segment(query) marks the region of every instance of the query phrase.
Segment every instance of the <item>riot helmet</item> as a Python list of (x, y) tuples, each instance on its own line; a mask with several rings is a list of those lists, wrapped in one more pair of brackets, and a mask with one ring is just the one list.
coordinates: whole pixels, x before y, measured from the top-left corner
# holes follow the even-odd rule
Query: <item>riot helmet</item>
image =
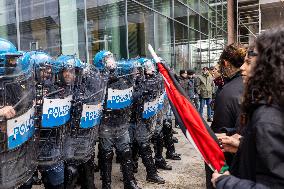
[(149, 59), (145, 58), (142, 58), (138, 59), (138, 60), (144, 68), (144, 71), (146, 75), (153, 75), (156, 71), (156, 69), (154, 63)]
[(117, 62), (117, 72), (118, 76), (131, 76), (131, 77), (135, 75), (134, 71), (135, 67), (134, 62), (132, 59), (128, 60), (123, 59)]
[(104, 50), (99, 52), (98, 52), (93, 59), (93, 63), (97, 69), (99, 69), (101, 71), (105, 70), (112, 71), (116, 69), (117, 68), (117, 64), (114, 58), (112, 53), (109, 51)]
[[(0, 38), (0, 74), (2, 75), (6, 75), (13, 74), (16, 69), (17, 65), (17, 61), (20, 56), (22, 56), (22, 53), (18, 51), (17, 50), (17, 49), (10, 41)], [(20, 70), (19, 68), (18, 70)]]
[(80, 66), (75, 66), (80, 64), (80, 61), (76, 60), (75, 56), (71, 55), (60, 55), (54, 62), (53, 66), (53, 70), (57, 76), (57, 82), (64, 85), (70, 85), (74, 83), (75, 81), (75, 68)]
[(53, 60), (52, 59), (49, 55), (44, 52), (40, 51), (30, 51), (32, 52), (27, 52), (23, 54), (23, 56), (18, 61), (26, 67), (27, 67), (27, 65), (33, 66), (35, 70), (35, 78), (37, 82), (46, 81), (51, 79), (52, 77), (52, 64)]

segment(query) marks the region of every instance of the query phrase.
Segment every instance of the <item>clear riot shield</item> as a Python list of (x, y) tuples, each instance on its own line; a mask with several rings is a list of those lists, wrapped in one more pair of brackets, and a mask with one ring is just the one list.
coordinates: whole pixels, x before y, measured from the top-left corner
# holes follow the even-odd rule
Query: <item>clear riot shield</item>
[(150, 78), (146, 78), (143, 82), (141, 86), (142, 94), (143, 94), (141, 107), (142, 111), (141, 115), (142, 119), (138, 119), (138, 123), (137, 121), (138, 127), (136, 133), (137, 134), (136, 138), (145, 137), (145, 134), (149, 135), (146, 137), (151, 137), (154, 133), (156, 126), (158, 109), (159, 99), (159, 95), (157, 78), (154, 76)]
[(98, 130), (102, 115), (103, 102), (105, 95), (106, 80), (104, 80), (98, 70), (92, 65), (88, 64), (86, 68), (85, 68), (77, 74), (77, 80), (74, 91), (74, 102), (72, 108), (72, 127), (70, 135), (67, 136), (65, 147), (65, 157), (68, 163), (78, 164), (83, 163), (87, 161), (93, 156), (90, 156), (94, 153), (96, 141), (98, 140)]
[(123, 64), (119, 64), (115, 72), (109, 72), (108, 79), (106, 91), (106, 100), (104, 103), (104, 107), (103, 114), (102, 123), (100, 127), (100, 137), (104, 138), (113, 137), (118, 137), (124, 135), (128, 131), (130, 119), (132, 102), (133, 102), (133, 90), (134, 78), (135, 74), (133, 72), (133, 66), (131, 66), (127, 63), (124, 67)]
[(165, 109), (164, 105), (166, 96), (166, 92), (164, 86), (163, 79), (159, 74), (158, 76), (159, 82), (159, 86), (158, 90), (159, 90), (158, 102), (157, 113), (158, 111), (157, 116), (157, 121), (155, 130), (155, 134), (159, 134), (162, 130), (163, 124), (164, 113)]
[[(1, 102), (1, 117), (0, 126), (1, 130), (0, 133), (0, 189), (6, 189), (15, 188), (25, 183), (30, 178), (31, 178), (37, 167), (38, 139), (34, 122), (35, 116), (35, 108), (34, 104), (35, 94), (33, 69), (29, 68), (24, 72), (20, 72), (8, 75), (0, 76), (1, 94), (0, 98)], [(6, 109), (10, 109), (9, 113), (4, 113)], [(13, 69), (17, 70), (17, 67)], [(12, 73), (12, 69), (10, 73)]]
[(37, 80), (37, 97), (39, 97), (37, 100), (38, 113), (40, 118), (37, 123), (40, 129), (39, 153), (38, 160), (41, 169), (47, 166), (53, 165), (63, 160), (64, 156), (64, 145), (65, 137), (68, 133), (70, 125), (71, 115), (71, 106), (73, 95), (72, 97), (73, 92), (75, 77), (75, 71), (74, 67), (75, 63), (75, 58), (71, 59), (61, 59), (57, 60), (51, 65), (45, 65), (40, 67), (37, 71), (37, 75), (42, 78)]

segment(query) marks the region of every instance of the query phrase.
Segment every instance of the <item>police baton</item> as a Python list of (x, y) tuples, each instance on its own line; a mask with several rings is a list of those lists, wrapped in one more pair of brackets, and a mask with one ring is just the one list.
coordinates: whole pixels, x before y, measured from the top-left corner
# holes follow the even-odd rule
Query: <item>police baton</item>
[(96, 92), (90, 96), (84, 99), (84, 101), (85, 101), (92, 98), (96, 95), (102, 92), (104, 90), (102, 89)]
[(17, 106), (23, 102), (30, 94), (32, 91), (31, 89), (30, 91), (25, 94), (13, 107), (13, 109), (17, 108)]
[(120, 78), (128, 76), (136, 75), (138, 73), (130, 73), (132, 74), (121, 75), (123, 76), (119, 76), (116, 78)]
[(59, 89), (50, 93), (49, 93), (44, 96), (48, 97), (52, 95), (56, 94), (65, 90), (66, 89), (63, 88)]

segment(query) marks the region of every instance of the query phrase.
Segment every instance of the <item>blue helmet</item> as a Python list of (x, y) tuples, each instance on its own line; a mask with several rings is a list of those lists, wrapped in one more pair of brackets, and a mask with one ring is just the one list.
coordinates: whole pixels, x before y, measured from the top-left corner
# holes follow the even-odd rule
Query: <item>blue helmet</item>
[(52, 64), (53, 61), (51, 57), (47, 54), (41, 51), (30, 51), (32, 52), (27, 52), (23, 54), (23, 56), (19, 59), (19, 63), (20, 63), (23, 69), (23, 70), (27, 70), (30, 66), (35, 66), (35, 68), (40, 68), (38, 67), (44, 66), (48, 64)]
[(152, 70), (154, 73), (156, 70), (154, 62), (149, 59), (145, 58), (140, 58), (137, 60), (142, 66), (143, 68), (144, 66), (145, 71), (150, 70)]
[(53, 63), (53, 70), (55, 73), (59, 73), (62, 70), (67, 69), (71, 69), (76, 67), (80, 67), (81, 65), (80, 66), (81, 61), (76, 60), (76, 57), (73, 55), (62, 55), (58, 57)]
[(0, 73), (1, 75), (5, 73), (7, 69), (14, 70), (18, 63), (16, 59), (22, 55), (12, 43), (7, 40), (0, 38), (0, 66), (1, 64)]
[(73, 65), (77, 68), (81, 68), (83, 69), (88, 65), (82, 61), (78, 58), (75, 58), (75, 65)]
[(125, 75), (133, 73), (134, 67), (135, 66), (134, 63), (135, 61), (133, 59), (127, 60), (121, 59), (123, 60), (121, 60), (117, 62), (117, 66), (118, 74), (121, 75)]
[(113, 55), (112, 54), (110, 51), (102, 50), (103, 51), (99, 51), (95, 56), (93, 59), (93, 63), (97, 69), (101, 70), (100, 71), (104, 69), (105, 67), (105, 65), (104, 58), (109, 55)]
[(150, 61), (149, 59), (145, 58), (139, 58), (137, 61), (142, 65), (144, 65), (145, 62)]
[(5, 56), (11, 56), (18, 57), (22, 55), (22, 53), (16, 50), (18, 49), (9, 41), (5, 39), (1, 38), (0, 39), (0, 56), (1, 60), (5, 59)]

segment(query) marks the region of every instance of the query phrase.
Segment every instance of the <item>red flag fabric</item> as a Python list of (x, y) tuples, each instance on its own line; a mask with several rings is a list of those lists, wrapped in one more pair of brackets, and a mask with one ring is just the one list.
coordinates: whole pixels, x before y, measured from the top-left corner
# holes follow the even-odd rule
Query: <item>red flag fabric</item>
[(180, 127), (186, 137), (193, 145), (196, 149), (201, 155), (206, 163), (214, 170), (216, 169), (219, 172), (223, 172), (228, 169), (228, 167), (225, 162), (225, 158), (223, 153), (218, 143), (218, 140), (216, 136), (204, 120), (196, 109), (191, 103), (189, 99), (177, 81), (175, 77), (164, 64), (158, 62), (158, 67), (159, 71), (163, 76), (165, 82), (165, 86), (168, 98), (172, 107), (173, 112)]

